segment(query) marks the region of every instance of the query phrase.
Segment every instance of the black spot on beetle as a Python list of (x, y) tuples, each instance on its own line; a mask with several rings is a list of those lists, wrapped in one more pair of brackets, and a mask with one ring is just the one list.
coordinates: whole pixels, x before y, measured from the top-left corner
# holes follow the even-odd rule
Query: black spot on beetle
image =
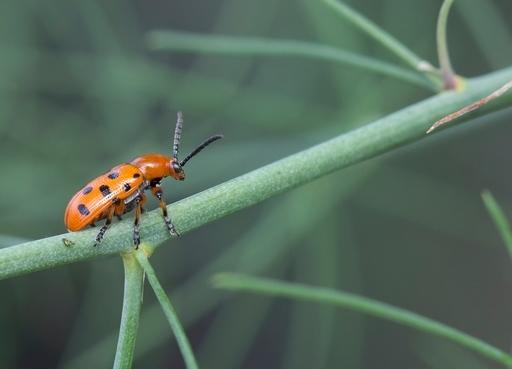
[(113, 179), (117, 178), (119, 176), (119, 172), (114, 172), (116, 171), (109, 173), (107, 176), (108, 178)]
[(131, 187), (129, 183), (124, 183), (123, 186), (124, 191), (127, 192), (131, 189)]
[(99, 189), (101, 193), (104, 197), (108, 196), (111, 192), (109, 186), (105, 185), (101, 185), (99, 188)]
[(135, 173), (134, 175), (133, 173), (133, 178), (139, 178), (140, 176), (140, 174), (139, 173)]
[(83, 204), (79, 204), (77, 208), (81, 215), (82, 215), (86, 216), (90, 214), (90, 212), (88, 208)]
[(84, 195), (89, 194), (92, 190), (93, 189), (92, 186), (88, 186), (84, 188), (82, 192)]

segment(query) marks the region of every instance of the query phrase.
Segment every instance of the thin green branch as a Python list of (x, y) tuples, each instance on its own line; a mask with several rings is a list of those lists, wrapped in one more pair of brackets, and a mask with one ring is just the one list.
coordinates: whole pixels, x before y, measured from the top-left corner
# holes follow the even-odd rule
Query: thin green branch
[(245, 291), (259, 294), (283, 297), (335, 305), (394, 322), (420, 330), (434, 335), (443, 337), (459, 344), (507, 366), (512, 365), (512, 356), (501, 350), (483, 341), (444, 324), (403, 309), (384, 303), (349, 293), (331, 289), (284, 282), (264, 278), (260, 278), (237, 274), (226, 273), (215, 276), (213, 280), (215, 286), (219, 288), (237, 291)]
[[(462, 92), (448, 92), (422, 101), (369, 124), (226, 182), (173, 204), (168, 208), (179, 231), (185, 233), (203, 225), (260, 202), (270, 197), (311, 181), (319, 177), (363, 161), (401, 146), (424, 138), (426, 129), (436, 120), (486, 95), (503, 85), (504, 81), (512, 79), (512, 67), (469, 81), (467, 89)], [(112, 226), (101, 245), (97, 247), (92, 246), (97, 230), (92, 229), (80, 232), (64, 234), (0, 249), (0, 279), (101, 256), (132, 250), (132, 221), (128, 219)], [(141, 230), (142, 239), (154, 245), (159, 245), (170, 237), (162, 220), (160, 210), (156, 209), (143, 215)], [(468, 115), (461, 116), (459, 123), (477, 115), (494, 111), (512, 104), (512, 98), (504, 97)], [(67, 248), (63, 243), (64, 237), (74, 243)]]
[(449, 55), (447, 43), (447, 20), (449, 12), (454, 0), (444, 0), (439, 13), (437, 24), (437, 33), (436, 31), (438, 57), (445, 90), (451, 90), (457, 88), (457, 82), (455, 74), (452, 67)]
[(500, 234), (504, 242), (510, 257), (512, 258), (512, 229), (508, 220), (504, 212), (495, 199), (491, 192), (487, 190), (484, 190), (481, 195), (483, 201), (486, 207), (488, 212)]
[(117, 346), (115, 359), (113, 369), (128, 369), (132, 367), (135, 345), (138, 329), (140, 313), (142, 303), (144, 274), (142, 269), (132, 253), (133, 252), (121, 254), (124, 266), (125, 280), (122, 315)]
[(174, 52), (191, 52), (209, 54), (244, 56), (302, 57), (323, 60), (366, 70), (391, 77), (426, 88), (437, 91), (435, 87), (420, 74), (408, 70), (383, 61), (329, 46), (308, 42), (292, 40), (280, 40), (250, 37), (223, 36), (171, 31), (151, 31), (147, 37), (149, 47), (154, 50), (170, 50)]
[[(415, 70), (420, 71), (429, 70), (432, 68), (425, 68), (432, 65), (418, 56), (402, 43), (386, 31), (366, 17), (339, 0), (321, 0), (327, 5), (335, 11), (337, 15), (341, 16), (344, 20), (349, 22), (375, 40), (394, 54), (406, 64), (410, 66)], [(437, 88), (439, 82), (437, 78), (429, 73), (425, 73), (424, 76), (429, 79), (432, 85)]]
[(135, 252), (135, 256), (138, 262), (146, 274), (149, 282), (154, 291), (157, 298), (168, 321), (175, 336), (186, 365), (187, 369), (199, 369), (189, 342), (184, 330), (180, 322), (176, 312), (171, 303), (169, 298), (160, 284), (154, 270), (148, 260), (144, 251), (147, 246), (142, 244), (139, 251)]

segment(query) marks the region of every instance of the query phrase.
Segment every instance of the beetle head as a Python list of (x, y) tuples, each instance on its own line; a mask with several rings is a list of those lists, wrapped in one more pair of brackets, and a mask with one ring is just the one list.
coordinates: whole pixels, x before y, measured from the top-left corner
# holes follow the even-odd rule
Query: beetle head
[(175, 158), (173, 158), (170, 163), (170, 176), (177, 180), (181, 181), (185, 179), (185, 173), (179, 161)]

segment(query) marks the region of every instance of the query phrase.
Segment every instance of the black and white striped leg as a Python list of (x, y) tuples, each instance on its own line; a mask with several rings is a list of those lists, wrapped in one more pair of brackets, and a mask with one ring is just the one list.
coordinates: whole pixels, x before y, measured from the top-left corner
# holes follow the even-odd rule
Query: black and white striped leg
[(134, 200), (135, 202), (135, 215), (134, 219), (133, 238), (133, 242), (135, 246), (137, 250), (140, 244), (140, 229), (141, 209), (142, 207), (140, 201), (142, 200), (138, 197)]
[(109, 210), (105, 223), (100, 229), (96, 237), (94, 245), (95, 246), (99, 245), (103, 239), (105, 234), (107, 230), (110, 226), (114, 213), (114, 207), (112, 206)]
[(171, 236), (180, 237), (180, 235), (176, 228), (172, 222), (168, 214), (167, 207), (167, 206), (164, 199), (163, 198), (163, 193), (159, 186), (155, 185), (157, 186), (152, 187), (151, 190), (154, 195), (159, 201), (159, 205), (162, 211), (163, 218), (167, 228)]

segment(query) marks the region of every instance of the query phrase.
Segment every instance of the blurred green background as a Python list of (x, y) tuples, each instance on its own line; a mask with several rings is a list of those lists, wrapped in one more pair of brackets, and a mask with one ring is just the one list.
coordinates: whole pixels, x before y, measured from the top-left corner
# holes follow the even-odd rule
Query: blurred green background
[[(169, 29), (203, 33), (305, 40), (336, 46), (395, 63), (393, 56), (337, 17), (319, 1), (222, 0), (192, 1), (1, 0), (0, 5), (0, 198), (0, 230), (2, 246), (65, 232), (62, 213), (70, 197), (89, 180), (113, 166), (146, 152), (170, 153), (176, 110), (184, 110), (183, 152), (187, 152), (208, 135), (222, 131), (226, 138), (194, 159), (187, 167), (187, 182), (166, 181), (162, 186), (170, 203), (366, 123), (431, 95), (427, 90), (360, 70), (302, 58), (226, 57), (149, 51), (144, 41), (149, 30)], [(509, 154), (512, 112), (509, 108), (327, 177), (206, 226), (160, 248), (152, 260), (162, 282), (174, 299), (203, 369), (251, 368), (488, 368), (494, 365), (467, 351), (421, 333), (357, 314), (315, 305), (212, 290), (209, 279), (216, 271), (237, 271), (343, 289), (403, 307), (453, 326), (507, 350), (511, 343), (512, 267), (505, 249), (479, 198), (481, 190), (488, 187), (507, 210), (512, 198)], [(121, 310), (123, 270), (120, 258), (114, 257), (62, 267), (0, 282), (0, 368), (104, 368), (112, 366)], [(458, 73), (470, 77), (508, 66), (512, 59), (511, 1), (466, 0), (456, 3), (449, 19), (449, 42), (453, 65)], [(428, 60), (435, 62), (435, 23), (441, 1), (416, 0), (352, 1), (346, 1)], [(150, 288), (146, 291), (135, 363), (136, 368), (183, 368), (178, 350)]]

